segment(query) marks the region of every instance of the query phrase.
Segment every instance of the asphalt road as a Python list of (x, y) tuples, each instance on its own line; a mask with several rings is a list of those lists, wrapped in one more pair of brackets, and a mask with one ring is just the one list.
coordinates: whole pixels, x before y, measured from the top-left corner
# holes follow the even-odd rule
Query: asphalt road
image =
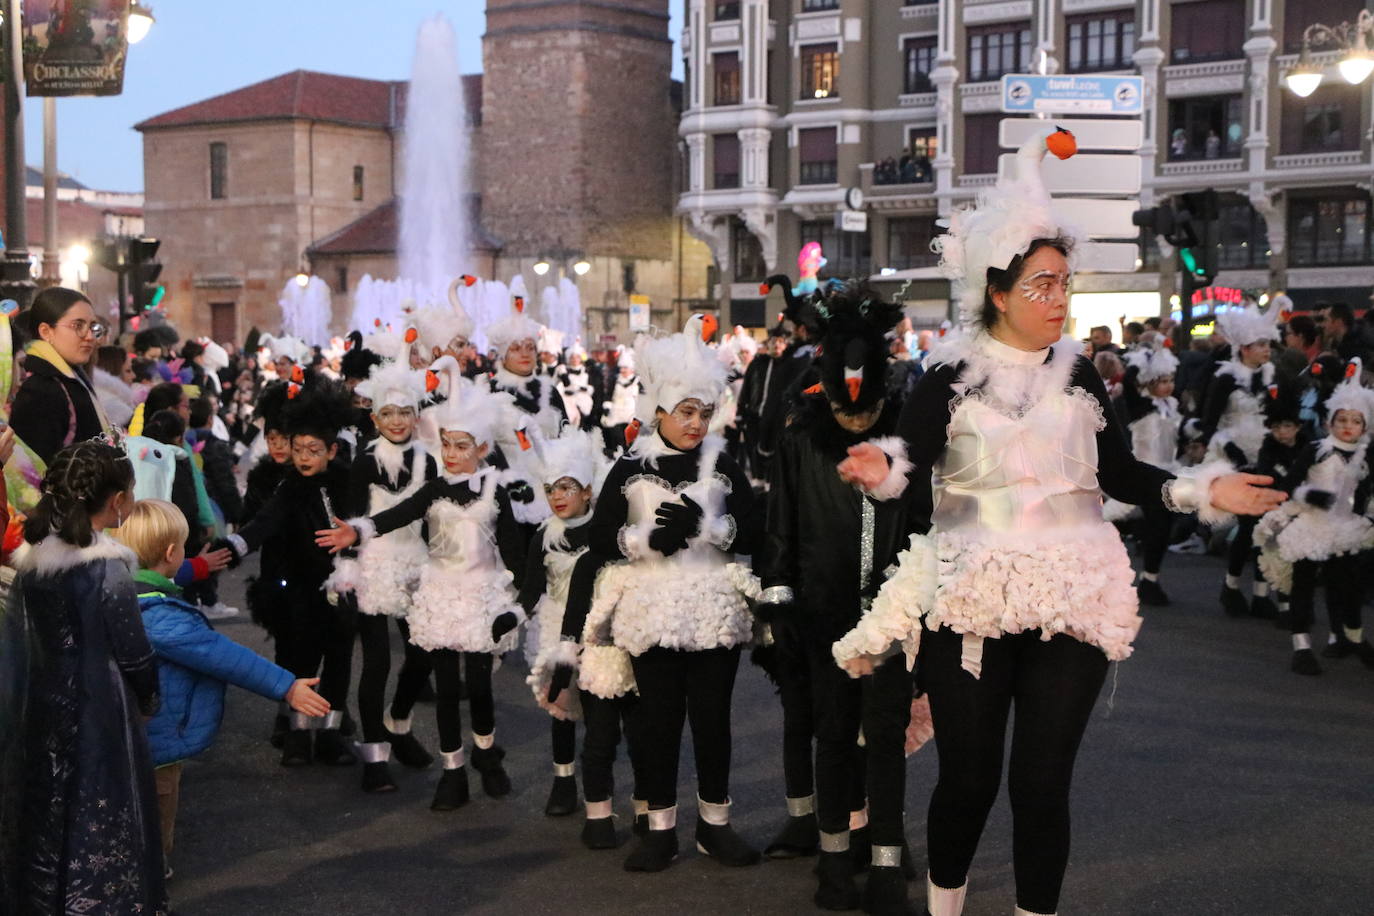
[[(1353, 659), (1327, 663), (1323, 677), (1304, 678), (1288, 673), (1289, 638), (1266, 621), (1225, 619), (1215, 604), (1222, 566), (1217, 558), (1170, 556), (1163, 576), (1174, 606), (1149, 610), (1132, 659), (1113, 667), (1080, 754), (1074, 792), (1074, 846), (1060, 909), (1068, 914), (1374, 914), (1374, 675)], [(223, 731), (215, 747), (185, 767), (171, 890), (174, 908), (182, 914), (430, 914), (485, 913), (787, 914), (812, 912), (810, 859), (729, 870), (695, 853), (690, 838), (693, 813), (685, 805), (680, 828), (684, 855), (660, 875), (629, 875), (620, 868), (624, 851), (590, 853), (579, 844), (580, 816), (554, 820), (541, 814), (550, 781), (548, 720), (529, 697), (521, 662), (496, 673), (498, 733), (515, 792), (501, 801), (484, 798), (473, 777), (474, 802), (454, 813), (436, 814), (427, 809), (439, 770), (413, 772), (395, 765), (400, 791), (376, 797), (358, 791), (359, 767), (284, 769), (266, 740), (274, 704), (240, 691), (231, 692)], [(779, 707), (763, 675), (745, 663), (735, 696), (734, 823), (745, 837), (762, 847), (783, 819)], [(971, 876), (966, 914), (1009, 914), (1014, 906), (1009, 813), (1004, 791), (988, 825)], [(908, 833), (917, 860), (924, 861), (924, 813), (936, 772), (933, 747), (909, 760)], [(271, 648), (245, 616), (220, 625), (229, 636), (263, 652)], [(430, 705), (419, 706), (415, 731), (432, 750), (438, 744)], [(618, 763), (618, 810), (628, 825), (628, 766)], [(680, 799), (695, 797), (690, 753), (684, 751)], [(225, 582), (224, 597), (241, 605), (244, 569)], [(925, 885), (916, 882), (911, 895), (919, 905)]]

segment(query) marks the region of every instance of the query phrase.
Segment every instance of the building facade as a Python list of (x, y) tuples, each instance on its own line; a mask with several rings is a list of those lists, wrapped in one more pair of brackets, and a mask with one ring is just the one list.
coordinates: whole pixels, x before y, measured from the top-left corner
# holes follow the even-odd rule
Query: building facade
[[(688, 164), (679, 209), (712, 251), (720, 276), (717, 297), (741, 315), (763, 311), (756, 283), (774, 270), (795, 274), (795, 256), (802, 242), (820, 241), (833, 275), (865, 275), (895, 292), (900, 281), (919, 323), (934, 324), (945, 316), (949, 294), (929, 247), (939, 218), (996, 180), (1003, 73), (1140, 74), (1144, 80), (1142, 207), (1191, 191), (1213, 189), (1221, 193), (1218, 284), (1250, 290), (1287, 290), (1299, 307), (1332, 298), (1364, 308), (1374, 282), (1371, 218), (1370, 86), (1350, 86), (1336, 74), (1334, 51), (1313, 55), (1329, 71), (1320, 89), (1304, 100), (1283, 86), (1283, 77), (1297, 62), (1306, 26), (1356, 20), (1359, 0), (907, 0), (688, 0), (682, 44), (687, 75), (680, 131)], [(1136, 314), (1167, 313), (1175, 284), (1173, 254), (1144, 239), (1135, 273), (1078, 275), (1076, 291), (1157, 294), (1131, 298)], [(868, 216), (866, 232), (840, 232), (834, 222), (850, 188), (860, 188)]]
[[(534, 292), (567, 276), (576, 282), (583, 305), (587, 343), (628, 340), (630, 296), (647, 297), (654, 323), (667, 327), (710, 301), (706, 296), (710, 254), (676, 215), (676, 119), (667, 0), (608, 0), (596, 3), (488, 0), (482, 74), (463, 77), (470, 151), (470, 271), (509, 283), (519, 273)], [(241, 341), (250, 327), (275, 331), (280, 322), (277, 298), (284, 284), (302, 270), (315, 273), (332, 287), (335, 331), (347, 330), (355, 286), (363, 276), (395, 279), (406, 84), (297, 71), (154, 117), (136, 126), (143, 132), (148, 233), (159, 237), (171, 319), (184, 332)]]

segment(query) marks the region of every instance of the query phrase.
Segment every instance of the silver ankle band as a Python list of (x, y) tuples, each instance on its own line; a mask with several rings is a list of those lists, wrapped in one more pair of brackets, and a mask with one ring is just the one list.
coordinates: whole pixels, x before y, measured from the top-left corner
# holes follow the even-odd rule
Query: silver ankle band
[(377, 742), (373, 743), (360, 743), (358, 747), (359, 755), (364, 763), (384, 763), (389, 760), (391, 752), (390, 744), (386, 742)]
[(339, 729), (343, 721), (343, 714), (341, 710), (332, 710), (322, 718), (320, 727), (326, 729)]
[(575, 775), (575, 763), (554, 763), (553, 768), (555, 777), (571, 777)]
[(411, 717), (407, 717), (403, 719), (394, 719), (388, 714), (384, 714), (384, 725), (389, 732), (397, 735), (408, 734), (411, 729)]
[(828, 853), (836, 853), (845, 852), (850, 849), (850, 832), (846, 830), (838, 833), (829, 833), (821, 831), (819, 835), (820, 851)]
[(901, 864), (902, 846), (879, 846), (875, 845), (871, 847), (872, 854), (871, 865), (878, 867), (899, 867)]
[(303, 713), (293, 711), (290, 715), (289, 720), (289, 725), (292, 730), (307, 730), (313, 728), (315, 723), (314, 718)]
[(593, 802), (586, 802), (585, 809), (585, 815), (587, 820), (595, 820), (608, 818), (612, 816), (613, 812), (613, 802), (609, 799), (601, 801)]
[(814, 804), (815, 798), (813, 794), (808, 796), (796, 798), (790, 797), (786, 799), (787, 810), (790, 817), (800, 817), (813, 814), (815, 809)]
[(647, 813), (650, 830), (673, 830), (676, 826), (677, 805), (662, 809), (651, 809)]
[(448, 770), (462, 768), (465, 764), (465, 749), (461, 747), (454, 751), (441, 751), (440, 754), (444, 769)]

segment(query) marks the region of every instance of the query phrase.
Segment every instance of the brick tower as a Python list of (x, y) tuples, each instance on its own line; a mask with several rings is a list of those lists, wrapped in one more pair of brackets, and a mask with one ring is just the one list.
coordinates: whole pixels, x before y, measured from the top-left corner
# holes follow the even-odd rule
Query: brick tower
[(540, 0), (486, 0), (487, 29), (483, 41), (483, 81), (481, 174), (483, 224), (505, 243), (503, 257), (534, 257), (562, 248), (593, 256), (671, 260), (673, 256), (673, 176), (676, 124), (670, 98), (671, 41), (668, 34), (668, 0)]

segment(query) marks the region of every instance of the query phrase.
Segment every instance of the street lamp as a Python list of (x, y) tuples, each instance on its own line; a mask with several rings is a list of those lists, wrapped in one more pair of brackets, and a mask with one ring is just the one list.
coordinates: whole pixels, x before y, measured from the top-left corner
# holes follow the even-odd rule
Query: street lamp
[(1374, 31), (1374, 15), (1365, 9), (1361, 9), (1355, 23), (1344, 22), (1334, 27), (1319, 23), (1310, 24), (1303, 32), (1302, 47), (1298, 62), (1284, 79), (1288, 88), (1301, 98), (1309, 97), (1323, 82), (1323, 69), (1312, 62), (1310, 54), (1313, 47), (1331, 45), (1346, 52), (1338, 64), (1338, 69), (1345, 80), (1352, 85), (1361, 84), (1374, 70), (1374, 57), (1369, 50), (1366, 35)]
[(573, 264), (573, 272), (579, 276), (586, 275), (591, 269), (591, 264), (584, 259)]
[(551, 265), (546, 259), (541, 258), (540, 260), (533, 264), (532, 268), (535, 274), (542, 277), (549, 272)]
[(143, 5), (137, 0), (132, 0), (128, 14), (127, 29), (127, 39), (130, 44), (135, 44), (141, 41), (147, 34), (155, 21), (151, 7)]

